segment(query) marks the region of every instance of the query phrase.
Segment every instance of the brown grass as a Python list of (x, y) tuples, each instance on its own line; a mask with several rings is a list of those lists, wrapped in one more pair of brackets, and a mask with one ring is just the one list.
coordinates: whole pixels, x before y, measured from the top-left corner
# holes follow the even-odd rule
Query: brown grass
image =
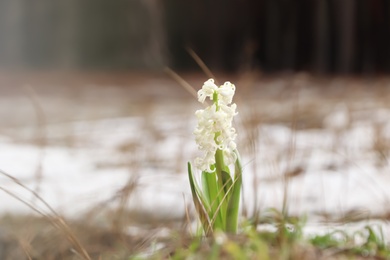
[[(129, 212), (126, 207), (134, 189), (138, 187), (139, 176), (135, 175), (117, 191), (116, 195), (87, 213), (72, 220), (66, 219), (51, 208), (39, 194), (39, 189), (35, 190), (28, 188), (19, 180), (4, 172), (2, 173), (22, 187), (28, 190), (47, 207), (42, 212), (27, 201), (21, 201), (35, 213), (27, 216), (5, 215), (0, 219), (0, 259), (126, 259), (135, 253), (148, 251), (156, 242), (163, 242), (162, 256), (167, 257), (178, 248), (187, 246), (192, 243), (191, 238), (183, 231), (188, 223), (187, 219), (163, 220), (137, 212)], [(316, 77), (304, 74), (290, 75), (262, 75), (253, 73), (242, 75), (217, 75), (221, 83), (226, 79), (236, 83), (240, 113), (239, 130), (245, 131), (246, 138), (241, 145), (246, 152), (254, 154), (252, 166), (254, 174), (261, 168), (256, 161), (256, 153), (259, 149), (254, 144), (256, 139), (260, 138), (258, 129), (264, 124), (281, 124), (296, 130), (324, 129), (324, 117), (330, 114), (337, 104), (343, 103), (349, 108), (352, 123), (360, 118), (363, 112), (381, 108), (390, 109), (390, 92), (387, 87), (390, 82), (388, 78), (369, 79), (348, 77)], [(79, 72), (75, 78), (69, 72), (58, 76), (48, 75), (46, 81), (33, 74), (28, 74), (21, 78), (1, 74), (1, 90), (12, 98), (21, 95), (22, 90), (7, 91), (5, 84), (14, 85), (21, 88), (26, 82), (32, 85), (38, 94), (43, 94), (48, 98), (54, 97), (74, 101), (89, 107), (96, 114), (83, 117), (76, 114), (77, 110), (68, 113), (67, 107), (56, 108), (55, 111), (65, 110), (63, 114), (55, 114), (49, 105), (45, 114), (41, 111), (44, 104), (34, 103), (38, 119), (38, 126), (44, 131), (43, 125), (76, 120), (91, 120), (100, 118), (120, 116), (139, 116), (144, 118), (144, 128), (157, 142), (164, 139), (164, 135), (152, 124), (154, 113), (166, 105), (176, 104), (174, 111), (178, 114), (191, 113), (192, 104), (196, 104), (192, 96), (178, 86), (177, 82), (159, 74), (150, 76), (126, 74), (116, 75), (88, 75), (84, 77)], [(15, 141), (39, 145), (39, 141), (44, 140), (44, 145), (67, 144), (67, 140), (54, 140), (44, 134), (38, 138), (22, 139), (15, 130), (24, 125), (30, 114), (25, 114), (16, 107), (16, 113), (20, 118), (12, 118), (8, 114), (0, 124), (0, 133), (9, 136)], [(376, 126), (376, 137), (371, 148), (378, 156), (378, 162), (383, 166), (388, 165), (389, 141), (383, 125), (379, 123)], [(131, 141), (118, 146), (119, 153), (132, 155), (140, 149), (153, 149), (147, 144)], [(269, 180), (284, 179), (287, 186), (289, 179), (306, 173), (303, 167), (292, 167), (276, 176), (272, 176)], [(319, 253), (311, 247), (297, 245), (295, 259), (311, 259)], [(101, 162), (98, 167), (127, 167), (130, 172), (135, 172), (141, 167), (140, 162), (109, 163)], [(202, 76), (186, 74), (182, 76), (191, 85), (199, 87), (206, 78)], [(261, 213), (261, 201), (254, 200), (253, 205), (254, 216), (243, 215), (260, 223), (257, 213)], [(337, 221), (344, 219), (350, 221), (355, 216), (352, 212), (343, 216), (325, 216), (326, 212), (322, 218)], [(176, 174), (189, 158), (183, 158), (183, 154), (177, 154), (177, 167), (171, 172)], [(151, 151), (149, 159), (157, 165), (160, 163), (158, 155)], [(293, 139), (290, 148), (286, 153), (293, 161), (294, 151)], [(169, 229), (169, 239), (158, 233), (165, 227)], [(261, 189), (260, 180), (254, 178), (253, 189)], [(5, 187), (0, 187), (5, 192), (17, 199), (21, 200)], [(128, 230), (129, 226), (137, 227), (138, 231), (130, 234)], [(209, 244), (204, 243), (199, 250), (210, 250)], [(63, 81), (57, 92), (51, 88)], [(246, 241), (238, 237), (234, 240), (239, 244)], [(185, 135), (190, 139), (191, 133), (171, 133)], [(116, 205), (115, 210), (106, 210), (111, 205)], [(114, 108), (114, 112), (106, 114), (108, 108)], [(37, 177), (45, 178), (37, 169)], [(95, 95), (96, 100), (86, 98)], [(163, 82), (160, 86), (154, 82)], [(97, 81), (97, 86), (90, 86)], [(112, 87), (112, 92), (106, 91)]]

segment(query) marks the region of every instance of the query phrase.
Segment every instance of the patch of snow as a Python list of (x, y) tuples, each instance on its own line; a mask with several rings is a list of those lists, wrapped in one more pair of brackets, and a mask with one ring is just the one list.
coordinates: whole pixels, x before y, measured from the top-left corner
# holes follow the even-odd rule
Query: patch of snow
[[(106, 201), (115, 201), (119, 193), (131, 179), (136, 181), (136, 187), (129, 197), (128, 207), (155, 215), (180, 217), (185, 215), (186, 206), (192, 202), (186, 171), (186, 162), (194, 159), (197, 151), (192, 134), (194, 119), (185, 116), (160, 114), (152, 118), (130, 117), (52, 124), (46, 127), (47, 141), (70, 137), (76, 139), (76, 146), (52, 145), (40, 147), (29, 142), (13, 142), (11, 138), (0, 135), (0, 169), (15, 177), (28, 187), (38, 192), (59, 213), (71, 216), (79, 215)], [(311, 216), (324, 212), (341, 215), (357, 209), (364, 209), (373, 214), (387, 214), (390, 197), (390, 178), (387, 167), (381, 168), (376, 165), (376, 155), (372, 148), (375, 132), (373, 126), (365, 121), (356, 121), (349, 123), (350, 117), (347, 109), (342, 106), (336, 108), (334, 113), (323, 122), (328, 127), (323, 129), (293, 131), (289, 128), (281, 125), (259, 125), (258, 139), (254, 143), (257, 154), (243, 153), (242, 157), (244, 168), (244, 193), (245, 205), (251, 215), (254, 208), (281, 208), (286, 190), (290, 213)], [(0, 186), (48, 213), (44, 205), (33, 198), (32, 194), (4, 176), (0, 174)], [(0, 191), (1, 208), (0, 213), (32, 211), (5, 192)], [(18, 128), (29, 136), (33, 136), (34, 128)], [(118, 149), (126, 143), (132, 147), (125, 151)], [(388, 111), (379, 111), (378, 118), (384, 118)], [(295, 172), (286, 183), (285, 174)], [(77, 141), (84, 142), (78, 146)]]

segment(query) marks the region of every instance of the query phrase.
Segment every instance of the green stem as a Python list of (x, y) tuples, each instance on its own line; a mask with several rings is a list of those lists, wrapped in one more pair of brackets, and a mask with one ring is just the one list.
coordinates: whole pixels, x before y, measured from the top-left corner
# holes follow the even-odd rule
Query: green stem
[(222, 171), (223, 171), (225, 164), (224, 165), (223, 151), (219, 149), (218, 148), (215, 155), (216, 165), (216, 173), (218, 184), (218, 200), (220, 205), (221, 203), (220, 208), (218, 214), (219, 214), (222, 220), (223, 226), (226, 227), (226, 219), (227, 201), (223, 199), (225, 196), (225, 185)]
[[(217, 177), (215, 173), (202, 172), (203, 176), (205, 179), (204, 183), (207, 183), (206, 187), (203, 188), (207, 189), (207, 190), (209, 198), (210, 207), (211, 211), (209, 212), (209, 216), (212, 222), (213, 223), (211, 223), (214, 229), (224, 230), (224, 222), (221, 214), (216, 213), (218, 210), (218, 206), (220, 202), (219, 195), (218, 197), (219, 190), (217, 181)], [(217, 214), (215, 219), (213, 222), (214, 215)]]
[(215, 92), (213, 94), (213, 102), (216, 106), (216, 111), (220, 110), (219, 109), (218, 102), (218, 94), (219, 93)]
[[(213, 209), (213, 213), (216, 214), (216, 223), (217, 219), (221, 220), (222, 230), (225, 231), (226, 223), (226, 214), (227, 204), (224, 200), (225, 195), (224, 188), (225, 184), (223, 180), (222, 171), (225, 166), (224, 162), (223, 153), (220, 149), (217, 149), (215, 155), (215, 171), (217, 183), (217, 187), (215, 190), (217, 194), (215, 194), (215, 202), (216, 210)], [(219, 111), (218, 98), (218, 93), (214, 91), (213, 97), (213, 101), (216, 107), (216, 111)], [(219, 133), (215, 133), (215, 142), (218, 144), (217, 138), (221, 133), (217, 132)]]

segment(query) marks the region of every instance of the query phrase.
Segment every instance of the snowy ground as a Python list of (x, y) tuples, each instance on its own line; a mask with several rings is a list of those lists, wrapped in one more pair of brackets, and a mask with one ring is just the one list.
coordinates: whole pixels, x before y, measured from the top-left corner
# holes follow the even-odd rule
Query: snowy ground
[[(77, 217), (99, 205), (111, 208), (118, 204), (118, 196), (126, 185), (135, 184), (135, 188), (129, 196), (128, 208), (158, 217), (182, 217), (191, 200), (186, 172), (186, 162), (195, 158), (197, 151), (191, 134), (195, 123), (193, 113), (200, 105), (173, 81), (161, 76), (154, 76), (132, 83), (122, 82), (112, 85), (102, 86), (89, 83), (79, 88), (64, 86), (37, 86), (25, 87), (28, 82), (18, 83), (9, 94), (7, 83), (1, 83), (0, 89), (4, 92), (0, 97), (0, 169), (18, 179), (25, 185), (34, 190), (61, 214)], [(320, 83), (330, 86), (316, 86), (313, 80), (305, 78), (296, 80), (276, 79), (250, 82), (240, 79), (235, 82), (238, 88), (237, 102), (240, 115), (236, 123), (239, 136), (238, 144), (243, 158), (244, 170), (244, 204), (249, 216), (256, 209), (264, 210), (270, 207), (281, 208), (286, 189), (290, 214), (305, 215), (314, 220), (324, 220), (324, 216), (336, 219), (351, 220), (357, 218), (363, 219), (389, 216), (390, 182), (388, 159), (390, 135), (389, 127), (390, 109), (387, 105), (390, 92), (386, 87), (366, 87), (364, 82), (339, 79)], [(0, 176), (0, 187), (46, 212), (47, 208), (27, 191), (5, 176)], [(5, 192), (0, 192), (0, 213), (33, 212), (28, 207)], [(199, 77), (189, 80), (199, 88), (206, 78)], [(239, 84), (254, 86), (249, 90)]]

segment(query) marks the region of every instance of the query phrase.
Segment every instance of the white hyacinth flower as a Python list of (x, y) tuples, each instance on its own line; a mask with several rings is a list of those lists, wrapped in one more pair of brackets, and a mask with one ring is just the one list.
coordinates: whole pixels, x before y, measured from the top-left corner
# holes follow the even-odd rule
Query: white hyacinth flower
[(213, 96), (214, 92), (218, 90), (218, 86), (214, 84), (214, 80), (213, 79), (209, 79), (209, 80), (205, 82), (201, 90), (198, 91), (198, 98), (199, 102), (204, 103), (205, 99), (208, 97), (211, 99), (209, 100), (213, 100)]
[(220, 87), (214, 84), (214, 79), (209, 79), (198, 92), (198, 98), (199, 102), (203, 103), (207, 97), (211, 100), (213, 100), (213, 104), (203, 110), (197, 110), (195, 114), (198, 120), (198, 125), (194, 131), (195, 139), (199, 149), (204, 153), (202, 157), (196, 158), (195, 163), (200, 170), (208, 172), (213, 172), (211, 166), (215, 164), (215, 156), (217, 149), (222, 150), (226, 166), (235, 162), (237, 158), (234, 152), (236, 148), (235, 137), (236, 139), (236, 132), (232, 125), (233, 117), (237, 114), (236, 109), (236, 104), (231, 104), (235, 91), (235, 85), (227, 81)]

